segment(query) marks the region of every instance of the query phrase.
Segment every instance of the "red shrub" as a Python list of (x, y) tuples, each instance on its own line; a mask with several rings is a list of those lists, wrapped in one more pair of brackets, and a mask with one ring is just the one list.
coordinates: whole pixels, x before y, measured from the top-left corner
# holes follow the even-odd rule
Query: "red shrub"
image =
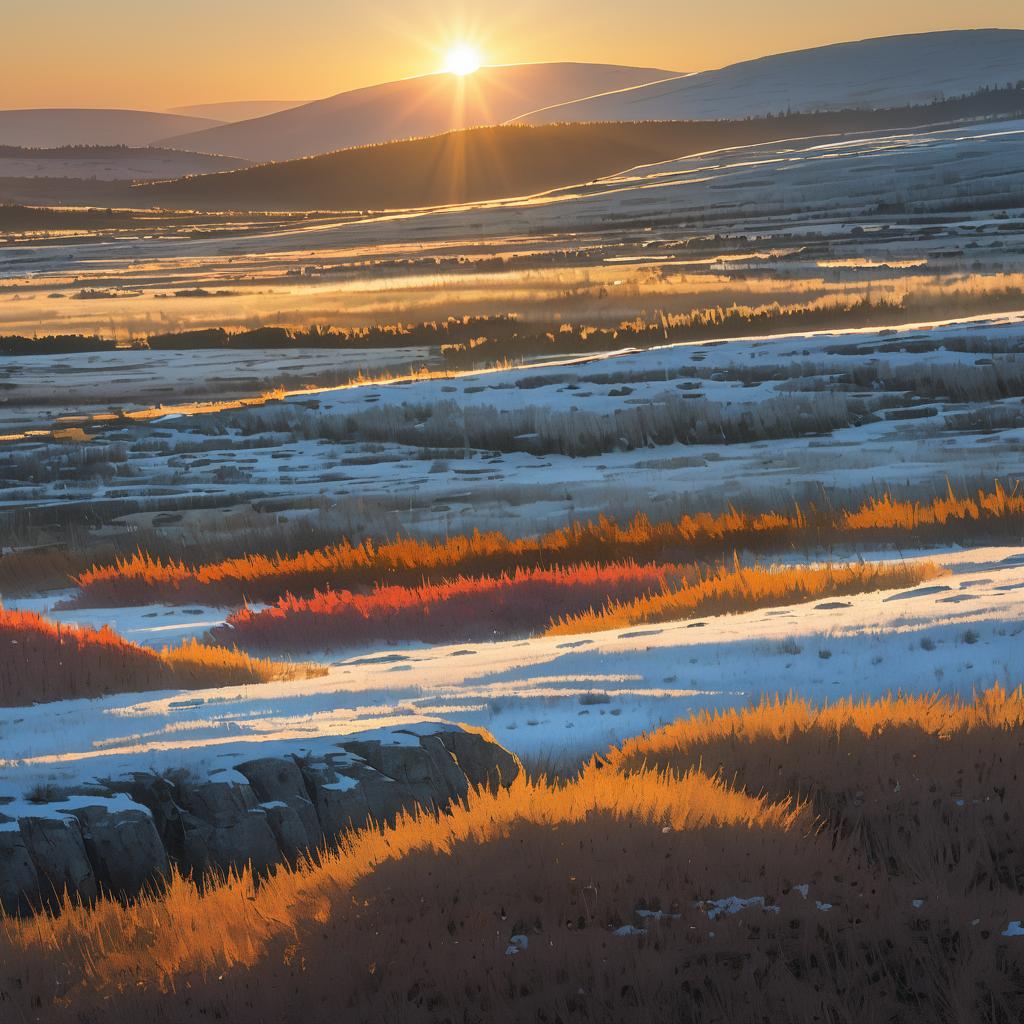
[(664, 582), (682, 577), (684, 570), (678, 566), (640, 566), (632, 562), (603, 566), (582, 565), (564, 569), (520, 569), (497, 577), (465, 578), (413, 587), (382, 586), (365, 595), (346, 590), (317, 592), (311, 597), (301, 599), (288, 594), (269, 609), (256, 611), (247, 608), (229, 617), (228, 625), (214, 630), (212, 635), (252, 650), (306, 651), (383, 642), (419, 642), (436, 643), (492, 639), (499, 635), (528, 635), (546, 626), (554, 615), (574, 615), (613, 600), (626, 601), (661, 590)]
[(0, 706), (12, 707), (66, 699), (92, 698), (117, 693), (179, 688), (194, 689), (307, 676), (317, 671), (314, 667), (281, 665), (255, 659), (235, 650), (208, 646), (191, 640), (178, 647), (156, 651), (127, 641), (105, 625), (100, 630), (59, 625), (31, 612), (11, 611), (0, 608)]

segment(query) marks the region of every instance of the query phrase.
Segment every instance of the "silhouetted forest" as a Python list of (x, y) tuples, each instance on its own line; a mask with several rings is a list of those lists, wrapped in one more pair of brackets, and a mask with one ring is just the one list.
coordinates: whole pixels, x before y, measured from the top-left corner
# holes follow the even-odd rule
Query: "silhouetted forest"
[(762, 118), (731, 121), (578, 123), (537, 126), (506, 125), (451, 132), (432, 137), (349, 149), (323, 155), (233, 171), (134, 186), (136, 201), (203, 209), (256, 210), (373, 210), (422, 207), (526, 195), (593, 180), (640, 164), (654, 163), (719, 148), (763, 143), (785, 138), (880, 130), (1024, 112), (1024, 82), (930, 104), (878, 110), (855, 109), (817, 113), (783, 114)]
[(0, 337), (0, 356), (52, 355), (112, 351), (118, 346), (115, 341), (92, 336), (76, 335), (50, 335), (34, 338), (19, 336)]

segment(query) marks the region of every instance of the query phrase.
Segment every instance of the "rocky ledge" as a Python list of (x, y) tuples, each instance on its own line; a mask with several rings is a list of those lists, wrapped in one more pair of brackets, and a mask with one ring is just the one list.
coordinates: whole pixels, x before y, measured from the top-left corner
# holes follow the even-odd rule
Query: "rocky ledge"
[(372, 822), (389, 823), (404, 809), (443, 811), (467, 796), (471, 788), (508, 786), (521, 771), (517, 759), (485, 734), (445, 727), (433, 732), (399, 730), (337, 741), (330, 751), (248, 759), (198, 778), (188, 773), (140, 774), (83, 787), (82, 792), (35, 794), (33, 800), (0, 800), (0, 904), (8, 913), (31, 913), (42, 907), (58, 908), (64, 893), (87, 902), (102, 893), (128, 898), (166, 878), (173, 867), (199, 880), (208, 874), (251, 867), (257, 874), (331, 843), (340, 832)]

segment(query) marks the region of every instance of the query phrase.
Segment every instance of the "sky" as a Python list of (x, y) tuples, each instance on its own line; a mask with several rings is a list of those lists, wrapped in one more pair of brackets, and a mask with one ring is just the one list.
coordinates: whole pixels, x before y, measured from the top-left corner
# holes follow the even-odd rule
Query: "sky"
[(980, 27), (1024, 28), (1024, 2), (1013, 0), (861, 0), (855, 3), (797, 0), (510, 0), (128, 0), (0, 0), (0, 107), (104, 106), (159, 110), (188, 104), (258, 99), (303, 100), (442, 69), (447, 51), (459, 44), (473, 45), (489, 64), (568, 60), (629, 64), (683, 72), (715, 68), (739, 60), (833, 42), (907, 32)]

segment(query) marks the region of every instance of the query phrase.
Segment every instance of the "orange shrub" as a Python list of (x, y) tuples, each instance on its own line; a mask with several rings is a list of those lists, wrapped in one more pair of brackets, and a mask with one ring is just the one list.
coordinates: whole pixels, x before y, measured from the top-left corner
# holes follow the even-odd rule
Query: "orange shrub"
[(769, 551), (798, 545), (817, 546), (856, 540), (959, 540), (969, 536), (1020, 536), (1024, 531), (1024, 494), (996, 483), (994, 489), (959, 498), (951, 491), (928, 502), (899, 502), (887, 494), (854, 510), (794, 506), (789, 512), (750, 513), (730, 508), (719, 514), (701, 513), (658, 524), (641, 514), (623, 526), (601, 515), (596, 522), (576, 523), (537, 537), (512, 539), (497, 531), (426, 540), (400, 537), (376, 543), (370, 539), (356, 545), (345, 538), (338, 545), (291, 555), (253, 555), (196, 565), (152, 557), (142, 552), (103, 566), (95, 566), (77, 576), (79, 606), (126, 606), (160, 601), (176, 603), (200, 602), (236, 605), (246, 600), (272, 602), (287, 593), (306, 596), (323, 589), (355, 589), (384, 585), (416, 585), (457, 575), (494, 575), (522, 568), (611, 563), (628, 559), (685, 561), (726, 555), (733, 550)]
[(116, 693), (178, 688), (203, 688), (309, 675), (315, 671), (312, 667), (284, 665), (253, 659), (239, 651), (199, 644), (195, 639), (176, 647), (157, 651), (129, 642), (106, 626), (98, 630), (59, 625), (31, 612), (11, 611), (0, 608), (0, 706), (16, 706), (66, 699), (90, 698)]
[(380, 586), (368, 594), (355, 594), (350, 591), (317, 591), (308, 599), (288, 595), (266, 610), (256, 611), (246, 608), (232, 615), (225, 626), (213, 629), (214, 638), (233, 641), (248, 649), (279, 650), (312, 650), (377, 642), (450, 642), (491, 639), (500, 636), (529, 634), (543, 628), (554, 614), (573, 614), (614, 599), (634, 598), (660, 590), (669, 580), (680, 580), (686, 570), (678, 566), (640, 566), (632, 562), (603, 566), (578, 565), (565, 569), (522, 569), (496, 577), (456, 579), (414, 587)]

